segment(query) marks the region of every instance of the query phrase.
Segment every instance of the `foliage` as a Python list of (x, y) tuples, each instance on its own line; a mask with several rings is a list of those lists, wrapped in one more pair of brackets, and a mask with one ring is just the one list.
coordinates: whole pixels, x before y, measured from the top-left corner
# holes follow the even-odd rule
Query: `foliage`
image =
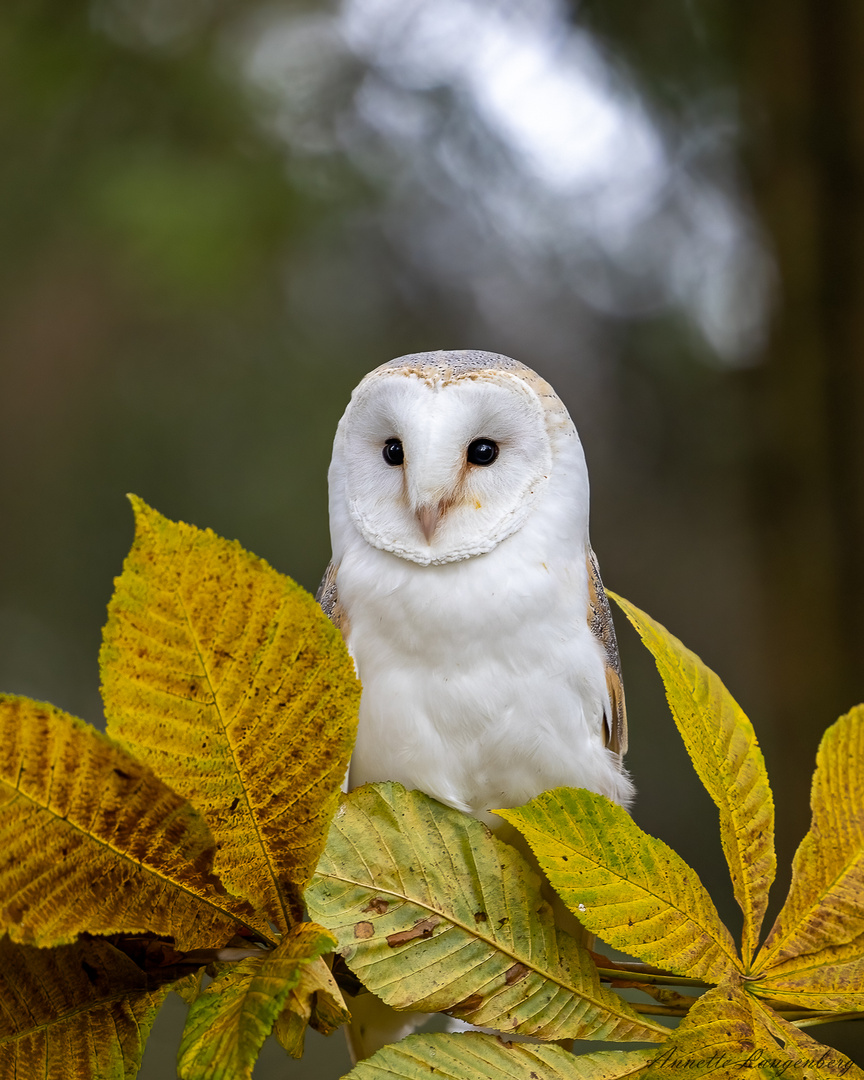
[(643, 1020), (618, 996), (601, 985), (590, 957), (573, 936), (556, 927), (551, 908), (540, 894), (540, 880), (514, 848), (496, 838), (477, 820), (394, 783), (366, 785), (349, 795), (335, 820), (314, 883), (305, 896), (311, 916), (336, 934), (343, 957), (365, 985), (393, 1007), (444, 1011), (476, 1025), (545, 1038), (660, 1039), (665, 1029)]
[[(0, 696), (0, 889), (0, 1079), (39, 1075), (134, 1077), (155, 1013), (172, 989), (190, 1004), (178, 1065), (180, 1080), (248, 1078), (271, 1031), (290, 1055), (301, 1056), (307, 1024), (328, 1034), (350, 1019), (339, 984), (358, 990), (347, 970), (393, 1009), (445, 1013), (476, 1026), (540, 1040), (530, 1045), (479, 1033), (414, 1035), (369, 1057), (349, 1074), (357, 1080), (430, 1075), (466, 1080), (642, 1077), (755, 1075), (864, 1076), (848, 1059), (817, 1044), (801, 1029), (843, 1015), (864, 1015), (864, 707), (855, 708), (827, 731), (819, 749), (812, 796), (813, 823), (795, 858), (789, 896), (762, 946), (760, 932), (775, 868), (773, 800), (754, 728), (714, 673), (656, 622), (618, 598), (657, 662), (671, 710), (695, 767), (717, 808), (722, 842), (744, 923), (740, 953), (695, 872), (663, 842), (644, 833), (621, 807), (585, 790), (557, 789), (499, 815), (514, 832), (515, 847), (472, 818), (393, 783), (368, 785), (338, 800), (356, 725), (359, 688), (341, 638), (308, 594), (235, 543), (163, 517), (133, 497), (137, 534), (110, 603), (100, 662), (108, 735), (51, 706), (13, 696)], [(642, 1048), (573, 1055), (560, 1044), (575, 1038), (644, 1044)], [(586, 928), (642, 962), (614, 962), (586, 948)], [(636, 988), (649, 1000), (627, 1000), (615, 991)], [(656, 1018), (682, 1017), (674, 1031)]]
[(255, 898), (268, 919), (284, 932), (300, 916), (300, 892), (311, 876), (323, 844), (323, 826), (335, 809), (353, 739), (352, 709), (360, 692), (339, 635), (327, 625), (308, 593), (235, 544), (227, 544), (190, 526), (172, 524), (134, 498), (138, 533), (111, 601), (101, 657), (102, 687), (109, 734), (198, 806), (210, 826), (217, 849), (214, 868), (232, 893)]
[[(227, 965), (192, 1003), (180, 1051), (179, 1074), (181, 1080), (207, 1080), (219, 1078), (249, 1077), (261, 1046), (285, 1008), (290, 995), (299, 985), (304, 969), (322, 953), (332, 948), (333, 938), (310, 923), (302, 923), (287, 933), (272, 952), (245, 959), (236, 965)], [(330, 992), (335, 994), (338, 1009), (339, 993), (334, 984)]]
[(181, 950), (228, 935), (238, 922), (253, 932), (266, 932), (266, 925), (248, 904), (224, 892), (212, 872), (214, 847), (208, 825), (195, 809), (148, 770), (90, 726), (50, 706), (6, 695), (0, 697), (3, 801), (0, 818), (6, 861), (0, 873), (3, 923), (12, 940), (41, 946), (71, 943), (81, 933), (153, 932), (172, 935)]
[(487, 1080), (505, 1077), (509, 1080), (608, 1080), (626, 1075), (621, 1066), (631, 1070), (648, 1062), (654, 1055), (653, 1051), (635, 1051), (627, 1053), (607, 1051), (576, 1058), (557, 1045), (529, 1045), (518, 1043), (503, 1043), (480, 1034), (467, 1033), (463, 1035), (412, 1035), (393, 1047), (356, 1067), (350, 1075), (353, 1080), (382, 1080), (396, 1076), (411, 1080), (425, 1079), (432, 1072), (443, 1080)]
[[(614, 986), (640, 987), (657, 1003), (635, 1004), (627, 1012), (642, 1019), (642, 1028), (614, 1028), (617, 1041), (668, 1037), (658, 1051), (610, 1055), (606, 1052), (545, 1062), (542, 1072), (518, 1055), (442, 1074), (457, 1076), (646, 1076), (727, 1076), (748, 1065), (755, 1075), (864, 1076), (846, 1057), (816, 1044), (800, 1027), (861, 1010), (864, 1003), (864, 781), (864, 707), (855, 708), (829, 729), (820, 745), (813, 785), (813, 826), (796, 854), (789, 897), (761, 950), (758, 939), (775, 868), (772, 797), (763, 759), (752, 725), (716, 675), (660, 625), (621, 598), (617, 598), (655, 658), (676, 723), (700, 778), (717, 806), (722, 842), (743, 920), (741, 955), (694, 871), (664, 843), (644, 833), (621, 808), (593, 792), (563, 788), (544, 793), (521, 808), (497, 811), (526, 838), (551, 885), (586, 928), (644, 963), (618, 964), (600, 958), (599, 974)], [(600, 1038), (601, 1021), (609, 1022), (586, 971), (583, 984), (560, 987), (530, 936), (539, 933), (548, 910), (526, 863), (476, 823), (466, 827), (452, 810), (392, 785), (371, 785), (348, 795), (333, 824), (318, 876), (307, 895), (311, 914), (334, 932), (349, 967), (386, 1002), (404, 1008), (445, 1008), (454, 1016), (524, 1034), (548, 1035), (534, 1019), (537, 997), (570, 993), (581, 1004), (567, 1035)], [(453, 1051), (452, 1036), (425, 1036), (380, 1051), (352, 1073), (357, 1080), (422, 1075), (434, 1057), (436, 1071)], [(517, 962), (520, 977), (538, 980), (507, 1013), (509, 981), (491, 961), (497, 950)], [(650, 1023), (651, 1013), (685, 1016), (673, 1033)], [(509, 936), (509, 919), (528, 908), (533, 914)], [(530, 901), (514, 905), (507, 893), (517, 881)], [(451, 986), (470, 989), (469, 975), (479, 987), (465, 1000)], [(706, 992), (698, 998), (674, 991), (674, 986)], [(567, 941), (575, 954), (592, 959), (575, 941)], [(469, 912), (489, 913), (472, 927)], [(557, 997), (558, 1016), (567, 1010)]]
[(74, 944), (48, 949), (13, 944), (8, 937), (0, 939), (0, 1073), (3, 1077), (52, 1076), (122, 1078), (135, 1076), (155, 1014), (170, 989), (182, 991), (189, 975), (146, 973), (128, 956), (106, 940), (82, 938)]
[[(109, 736), (49, 705), (9, 696), (0, 697), (0, 836), (6, 856), (0, 874), (3, 965), (0, 974), (0, 1077), (19, 1077), (35, 1071), (77, 1077), (135, 1076), (154, 1014), (171, 988), (192, 1000), (179, 1066), (183, 1077), (248, 1077), (262, 1043), (273, 1027), (296, 1054), (307, 1022), (329, 1031), (346, 1016), (341, 996), (320, 956), (334, 945), (326, 930), (301, 920), (301, 895), (323, 845), (354, 738), (359, 688), (341, 638), (307, 593), (239, 546), (185, 524), (170, 522), (133, 497), (137, 533), (109, 608), (101, 664)], [(203, 989), (189, 975), (209, 961), (240, 957), (242, 962), (211, 969), (216, 979)]]

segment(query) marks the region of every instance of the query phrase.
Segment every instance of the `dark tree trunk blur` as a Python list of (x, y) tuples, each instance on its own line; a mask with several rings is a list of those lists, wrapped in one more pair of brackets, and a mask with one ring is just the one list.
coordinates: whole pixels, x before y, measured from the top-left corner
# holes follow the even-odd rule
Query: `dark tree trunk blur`
[[(864, 4), (853, 0), (766, 0), (751, 4), (693, 3), (633, 5), (625, 0), (582, 0), (572, 5), (574, 19), (589, 27), (617, 58), (625, 60), (672, 131), (690, 126), (701, 104), (728, 85), (738, 88), (743, 151), (741, 166), (777, 265), (777, 291), (769, 341), (752, 369), (729, 374), (724, 389), (749, 437), (740, 462), (741, 480), (750, 497), (749, 527), (755, 534), (758, 563), (753, 594), (739, 612), (742, 627), (758, 626), (758, 677), (765, 711), (753, 715), (772, 765), (771, 778), (779, 806), (778, 843), (782, 878), (797, 842), (810, 824), (806, 792), (818, 738), (836, 717), (864, 699)], [(734, 688), (735, 671), (719, 668)]]
[[(841, 0), (778, 0), (745, 6), (739, 41), (743, 48), (742, 113), (748, 128), (748, 162), (762, 219), (775, 250), (779, 274), (778, 301), (766, 358), (755, 372), (752, 402), (758, 462), (755, 496), (768, 638), (766, 682), (779, 730), (789, 735), (776, 741), (787, 758), (789, 784), (809, 770), (814, 748), (795, 739), (795, 732), (819, 730), (864, 697), (864, 5)], [(806, 807), (797, 807), (802, 828), (806, 827)], [(781, 798), (784, 776), (776, 778)]]

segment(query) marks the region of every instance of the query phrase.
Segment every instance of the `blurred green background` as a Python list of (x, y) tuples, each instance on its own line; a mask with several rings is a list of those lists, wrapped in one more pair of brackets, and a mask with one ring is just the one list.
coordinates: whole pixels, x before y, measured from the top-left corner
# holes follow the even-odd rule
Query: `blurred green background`
[[(512, 355), (543, 373), (565, 399), (583, 438), (592, 478), (592, 537), (607, 583), (661, 620), (717, 670), (753, 720), (767, 759), (778, 811), (779, 870), (770, 916), (786, 894), (791, 857), (809, 822), (809, 781), (820, 732), (864, 694), (864, 7), (841, 0), (763, 0), (759, 3), (513, 0), (3, 0), (0, 28), (0, 687), (53, 702), (99, 724), (97, 653), (106, 604), (133, 532), (126, 492), (134, 491), (168, 516), (215, 528), (314, 589), (328, 560), (326, 473), (332, 436), (351, 389), (372, 366), (409, 351), (474, 347)], [(730, 925), (738, 928), (711, 805), (691, 773), (649, 659), (619, 618), (639, 824), (676, 847), (702, 874)], [(255, 1076), (339, 1077), (348, 1065), (340, 1036), (314, 1041), (315, 1059), (293, 1064), (269, 1044)], [(141, 1077), (170, 1076), (180, 1011), (160, 1017)], [(863, 1035), (851, 1024), (821, 1028), (819, 1036), (864, 1059)]]

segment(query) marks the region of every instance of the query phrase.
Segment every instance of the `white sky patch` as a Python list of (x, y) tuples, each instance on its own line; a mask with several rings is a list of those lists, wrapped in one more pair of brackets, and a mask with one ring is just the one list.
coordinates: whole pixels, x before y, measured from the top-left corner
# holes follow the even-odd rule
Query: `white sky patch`
[(591, 208), (600, 228), (627, 229), (651, 209), (668, 172), (661, 139), (634, 94), (613, 86), (605, 66), (587, 36), (563, 24), (559, 5), (542, 0), (522, 9), (455, 0), (345, 0), (340, 26), (350, 47), (389, 72), (401, 85), (423, 90), (446, 84), (461, 84), (470, 94), (478, 112), (519, 155), (523, 169), (546, 189), (559, 195), (600, 198)]
[(661, 144), (647, 121), (632, 105), (611, 94), (601, 78), (593, 49), (577, 37), (561, 49), (544, 37), (513, 35), (493, 41), (473, 74), (473, 86), (480, 108), (522, 154), (539, 179), (560, 191), (607, 182), (625, 160), (638, 169), (650, 188), (661, 176), (665, 166)]

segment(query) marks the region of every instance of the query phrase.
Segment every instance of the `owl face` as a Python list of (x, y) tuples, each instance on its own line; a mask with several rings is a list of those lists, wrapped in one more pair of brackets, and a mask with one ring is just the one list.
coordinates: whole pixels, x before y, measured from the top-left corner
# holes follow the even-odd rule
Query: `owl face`
[[(547, 384), (512, 360), (513, 370), (474, 364), (416, 363), (419, 357), (406, 357), (379, 368), (361, 381), (338, 428), (330, 474), (332, 511), (341, 509), (369, 545), (422, 565), (452, 562), (487, 553), (520, 528), (546, 485), (552, 467), (553, 450), (549, 408), (523, 371), (544, 388)], [(489, 356), (489, 354), (418, 354), (422, 357)], [(574, 437), (575, 431), (559, 401), (555, 399)]]

